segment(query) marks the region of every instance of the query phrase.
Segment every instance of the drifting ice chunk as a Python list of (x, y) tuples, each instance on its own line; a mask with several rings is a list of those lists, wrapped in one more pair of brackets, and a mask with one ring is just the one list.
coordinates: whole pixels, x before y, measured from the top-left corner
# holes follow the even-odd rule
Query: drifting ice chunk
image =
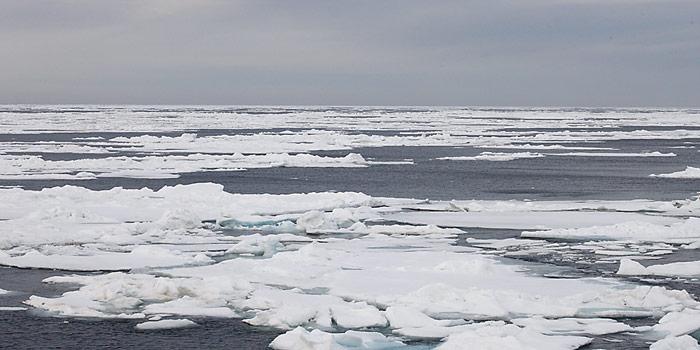
[(661, 174), (651, 174), (650, 177), (671, 178), (680, 178), (693, 179), (700, 178), (700, 168), (692, 167), (688, 166), (685, 170), (680, 171), (671, 173)]
[(700, 350), (700, 346), (697, 340), (692, 337), (688, 335), (684, 335), (679, 337), (671, 337), (660, 340), (656, 342), (651, 345), (650, 350)]
[(372, 332), (368, 332), (348, 331), (344, 333), (328, 333), (315, 329), (310, 332), (298, 326), (297, 328), (277, 337), (270, 343), (270, 347), (277, 350), (326, 350), (359, 349), (392, 349), (404, 346), (402, 342), (390, 339), (380, 333)]
[(28, 309), (24, 307), (16, 307), (0, 306), (0, 311), (24, 311)]
[(534, 317), (532, 318), (523, 318), (511, 320), (513, 324), (535, 330), (544, 334), (554, 335), (559, 334), (582, 334), (601, 335), (634, 330), (631, 326), (611, 319), (599, 318), (582, 319), (574, 318), (550, 319), (546, 319), (542, 317)]
[(176, 266), (212, 263), (212, 259), (203, 254), (187, 255), (154, 246), (140, 246), (128, 253), (101, 252), (90, 255), (75, 256), (57, 255), (46, 255), (34, 250), (20, 256), (12, 257), (0, 250), (0, 264), (23, 268), (46, 268), (76, 271), (107, 271), (126, 270), (138, 268)]
[(670, 312), (660, 319), (658, 324), (652, 327), (652, 331), (660, 334), (663, 336), (679, 336), (692, 333), (700, 329), (700, 310), (685, 308), (684, 310), (677, 312)]
[(182, 173), (209, 171), (236, 171), (252, 168), (297, 167), (366, 167), (369, 163), (359, 154), (351, 153), (343, 157), (331, 157), (303, 154), (272, 153), (260, 155), (245, 155), (238, 153), (231, 155), (219, 155), (197, 154), (132, 157), (128, 156), (67, 160), (46, 160), (40, 156), (16, 156), (0, 155), (0, 179), (30, 179), (35, 178), (58, 179), (92, 179), (100, 177), (153, 178), (159, 179), (176, 178)]
[(201, 300), (187, 296), (183, 296), (182, 298), (163, 303), (147, 305), (144, 309), (144, 314), (167, 314), (189, 316), (196, 316), (211, 317), (226, 318), (239, 317), (239, 315), (229, 308), (224, 306), (216, 306), (211, 304), (204, 304)]
[(551, 153), (547, 155), (566, 156), (571, 156), (594, 157), (674, 157), (677, 155), (674, 153), (663, 153), (656, 151), (652, 152), (631, 153), (617, 152), (581, 152), (559, 153)]
[(244, 236), (242, 240), (227, 250), (226, 253), (245, 254), (251, 254), (259, 256), (271, 256), (279, 250), (284, 248), (284, 246), (280, 241), (281, 237), (277, 235), (269, 235), (265, 236), (257, 234), (248, 236)]
[(659, 242), (679, 240), (684, 241), (700, 238), (700, 218), (691, 217), (681, 222), (675, 223), (668, 226), (651, 223), (639, 222), (625, 222), (617, 224), (605, 226), (596, 226), (580, 228), (558, 229), (553, 229), (545, 231), (531, 231), (522, 233), (520, 237), (537, 238), (549, 238), (572, 239), (586, 240), (591, 239), (605, 239), (626, 240), (649, 241)]
[(618, 275), (644, 275), (667, 276), (672, 276), (687, 277), (700, 276), (700, 261), (684, 262), (680, 262), (665, 264), (653, 265), (645, 267), (638, 262), (627, 259), (622, 259), (620, 262), (620, 266), (617, 272)]
[(197, 326), (197, 323), (187, 319), (173, 319), (170, 320), (149, 321), (137, 324), (135, 327), (138, 330), (153, 330), (166, 329), (181, 328)]
[[(667, 224), (677, 223), (682, 220), (674, 218), (646, 215), (635, 213), (613, 212), (563, 211), (544, 211), (517, 210), (513, 211), (488, 211), (448, 212), (402, 212), (383, 216), (388, 220), (392, 220), (404, 223), (417, 224), (431, 224), (454, 227), (473, 227), (513, 229), (559, 229), (588, 227), (601, 224), (608, 225), (631, 221), (638, 221), (642, 223)], [(528, 236), (532, 232), (527, 232)]]
[(496, 161), (509, 161), (517, 159), (536, 158), (544, 157), (544, 155), (540, 153), (524, 152), (509, 153), (495, 152), (483, 152), (476, 156), (467, 156), (445, 157), (436, 158), (439, 160), (473, 160)]
[(510, 324), (498, 326), (489, 325), (464, 332), (451, 335), (446, 339), (445, 343), (437, 348), (439, 350), (457, 350), (468, 349), (491, 350), (516, 349), (531, 350), (571, 350), (576, 349), (591, 342), (592, 339), (578, 336), (548, 336), (527, 328), (521, 328), (515, 325)]

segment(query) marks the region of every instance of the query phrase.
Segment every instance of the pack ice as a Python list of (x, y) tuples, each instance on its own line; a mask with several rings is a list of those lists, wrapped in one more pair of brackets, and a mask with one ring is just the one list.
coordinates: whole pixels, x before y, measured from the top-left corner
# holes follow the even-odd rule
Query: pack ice
[[(68, 274), (47, 278), (45, 283), (71, 283), (80, 286), (57, 297), (30, 296), (24, 303), (49, 314), (69, 317), (128, 318), (144, 320), (137, 329), (150, 329), (194, 326), (189, 318), (206, 317), (240, 318), (252, 325), (273, 327), (288, 331), (270, 345), (277, 349), (370, 349), (408, 347), (417, 339), (448, 349), (461, 348), (466, 344), (488, 349), (574, 349), (589, 343), (592, 335), (626, 332), (644, 332), (645, 336), (668, 343), (699, 328), (684, 321), (699, 312), (700, 304), (686, 292), (655, 286), (642, 286), (607, 278), (551, 279), (536, 273), (538, 266), (486, 255), (484, 249), (454, 244), (463, 229), (439, 226), (429, 217), (418, 223), (409, 214), (440, 207), (443, 214), (460, 215), (494, 212), (543, 212), (549, 215), (571, 212), (571, 208), (615, 208), (621, 217), (608, 217), (611, 221), (645, 217), (653, 225), (685, 225), (698, 202), (690, 199), (679, 204), (649, 201), (627, 202), (539, 202), (493, 201), (433, 202), (391, 198), (376, 198), (353, 192), (276, 195), (248, 195), (227, 193), (216, 183), (133, 190), (118, 188), (100, 191), (70, 186), (31, 191), (18, 188), (0, 189), (0, 261), (3, 265), (103, 272), (95, 275)], [(628, 317), (660, 317), (659, 327), (652, 330), (636, 330), (617, 319)], [(656, 208), (655, 215), (638, 213), (639, 208)], [(695, 231), (689, 227), (685, 239)]]

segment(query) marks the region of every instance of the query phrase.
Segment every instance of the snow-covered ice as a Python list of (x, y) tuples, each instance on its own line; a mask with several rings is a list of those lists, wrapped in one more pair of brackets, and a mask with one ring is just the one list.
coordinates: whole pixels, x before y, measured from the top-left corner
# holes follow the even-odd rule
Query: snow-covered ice
[(473, 160), (496, 161), (509, 161), (517, 159), (521, 159), (536, 158), (544, 157), (544, 155), (540, 153), (524, 152), (511, 153), (493, 152), (483, 152), (478, 155), (474, 156), (464, 156), (442, 157), (436, 159), (441, 160)]
[(687, 166), (685, 170), (670, 173), (658, 174), (651, 174), (650, 176), (654, 177), (665, 178), (674, 178), (689, 179), (693, 179), (700, 178), (700, 168), (696, 167)]
[(74, 160), (45, 160), (41, 156), (25, 155), (0, 155), (0, 179), (65, 179), (86, 180), (101, 177), (158, 178), (177, 178), (179, 174), (203, 171), (237, 171), (254, 168), (289, 167), (366, 167), (369, 163), (358, 153), (350, 153), (343, 157), (328, 157), (306, 154), (297, 154), (291, 155), (286, 153), (257, 155), (245, 155), (237, 153), (230, 155), (218, 155), (200, 154), (129, 157), (125, 156)]
[(700, 276), (700, 261), (679, 262), (655, 265), (651, 265), (646, 267), (637, 262), (627, 259), (622, 259), (617, 274), (622, 275), (644, 275), (667, 276), (674, 276), (689, 277)]
[(155, 330), (164, 329), (183, 328), (197, 326), (196, 322), (186, 319), (166, 319), (168, 320), (148, 321), (138, 324), (134, 327), (138, 330)]
[(282, 350), (320, 350), (363, 349), (370, 350), (403, 348), (404, 343), (397, 340), (393, 340), (380, 333), (375, 332), (347, 331), (343, 333), (329, 333), (316, 329), (308, 331), (300, 327), (293, 329), (275, 338), (270, 345), (271, 349)]
[(659, 340), (655, 342), (650, 346), (650, 350), (700, 350), (700, 346), (695, 338), (688, 335), (684, 335), (679, 337), (670, 337)]
[[(270, 344), (274, 349), (384, 349), (410, 347), (413, 340), (424, 340), (443, 349), (576, 349), (601, 336), (645, 337), (654, 349), (697, 349), (696, 333), (699, 304), (689, 292), (628, 281), (619, 275), (698, 277), (697, 261), (676, 262), (675, 254), (691, 255), (700, 245), (700, 200), (693, 198), (673, 201), (635, 200), (469, 200), (437, 201), (374, 197), (350, 191), (280, 195), (227, 193), (217, 184), (192, 184), (160, 188), (93, 190), (69, 185), (35, 191), (0, 186), (0, 264), (21, 267), (90, 271), (95, 274), (58, 273), (44, 282), (64, 284), (69, 290), (58, 296), (28, 295), (25, 306), (67, 317), (138, 319), (137, 330), (185, 327), (204, 317), (240, 319), (249, 324), (287, 330)], [(419, 107), (403, 108), (350, 107), (344, 108), (304, 107), (2, 106), (0, 116), (3, 132), (23, 140), (0, 141), (0, 180), (84, 180), (113, 178), (174, 179), (186, 173), (291, 167), (370, 167), (388, 163), (412, 166), (412, 159), (376, 160), (362, 156), (368, 147), (441, 147), (454, 149), (426, 159), (516, 161), (500, 164), (469, 162), (472, 167), (510, 166), (515, 163), (564, 161), (564, 157), (648, 157), (648, 161), (685, 162), (692, 145), (650, 146), (626, 150), (621, 140), (666, 140), (691, 143), (700, 137), (695, 113), (680, 109), (656, 110), (517, 109), (502, 119), (503, 112), (486, 108)], [(578, 264), (596, 262), (611, 267), (608, 277), (549, 278), (540, 273), (541, 266), (506, 257), (529, 257), (556, 253)], [(504, 239), (471, 237), (472, 228), (514, 228), (522, 237)], [(651, 176), (662, 178), (698, 178), (692, 159), (685, 171)], [(634, 327), (626, 317), (649, 317), (654, 326)], [(40, 135), (59, 131), (77, 134), (52, 142)], [(440, 166), (465, 166), (460, 163), (434, 162)], [(79, 134), (114, 131), (120, 135)], [(15, 306), (2, 307), (3, 311), (26, 309)]]

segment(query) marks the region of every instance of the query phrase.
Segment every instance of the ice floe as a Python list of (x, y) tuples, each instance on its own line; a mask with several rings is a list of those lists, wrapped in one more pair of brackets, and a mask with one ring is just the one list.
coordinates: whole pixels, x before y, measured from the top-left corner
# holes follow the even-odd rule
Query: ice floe
[(638, 153), (622, 152), (579, 152), (557, 153), (550, 153), (547, 155), (566, 156), (591, 157), (674, 157), (677, 155), (674, 153), (664, 153), (656, 151), (652, 152), (642, 152)]
[(183, 328), (197, 326), (197, 323), (187, 319), (166, 319), (168, 320), (149, 321), (143, 322), (136, 325), (135, 328), (138, 330), (157, 330), (164, 329)]
[(534, 318), (513, 319), (512, 323), (519, 326), (536, 330), (542, 333), (551, 335), (574, 334), (580, 334), (599, 335), (623, 332), (628, 331), (633, 331), (633, 327), (621, 322), (612, 319), (598, 318), (589, 318), (581, 319), (573, 318), (547, 319), (540, 317), (532, 317)]
[(270, 345), (271, 349), (282, 350), (322, 350), (363, 349), (370, 350), (403, 348), (405, 344), (397, 340), (393, 340), (380, 333), (375, 332), (347, 331), (343, 333), (329, 333), (316, 329), (308, 331), (300, 327), (293, 329), (275, 338)]
[(369, 163), (360, 154), (350, 153), (343, 157), (329, 157), (306, 154), (296, 154), (292, 155), (288, 153), (256, 155), (245, 155), (239, 153), (231, 155), (219, 155), (197, 154), (132, 157), (123, 156), (100, 158), (87, 158), (72, 160), (45, 160), (41, 156), (23, 155), (0, 155), (0, 179), (33, 179), (42, 178), (87, 180), (99, 177), (162, 178), (176, 178), (182, 173), (205, 171), (236, 171), (253, 168), (292, 167), (366, 167)]
[(700, 346), (695, 338), (688, 335), (684, 335), (679, 337), (670, 337), (659, 340), (655, 342), (650, 346), (650, 350), (700, 350)]
[(478, 155), (474, 156), (464, 156), (444, 157), (436, 158), (439, 160), (474, 160), (497, 161), (508, 161), (517, 159), (536, 158), (544, 157), (544, 155), (540, 153), (524, 152), (511, 153), (493, 152), (483, 152)]
[[(56, 297), (30, 296), (24, 304), (57, 316), (142, 319), (147, 327), (165, 327), (169, 317), (210, 317), (239, 318), (252, 325), (273, 327), (290, 331), (272, 342), (278, 348), (387, 348), (415, 338), (439, 342), (444, 349), (459, 348), (465, 344), (479, 344), (484, 348), (574, 349), (590, 342), (589, 336), (641, 330), (632, 328), (618, 319), (628, 317), (660, 317), (659, 325), (648, 330), (653, 339), (687, 332), (699, 304), (689, 293), (660, 286), (639, 285), (612, 278), (547, 278), (532, 271), (534, 265), (487, 255), (497, 250), (505, 255), (512, 249), (539, 251), (580, 251), (600, 259), (615, 258), (630, 266), (632, 255), (653, 259), (681, 250), (678, 244), (698, 241), (698, 199), (671, 201), (463, 201), (435, 202), (393, 198), (376, 198), (353, 192), (276, 195), (248, 195), (227, 193), (217, 184), (166, 186), (158, 190), (117, 188), (100, 191), (68, 186), (33, 191), (16, 188), (0, 189), (0, 265), (92, 271), (122, 271), (84, 275), (62, 275), (46, 278), (46, 283), (64, 283), (75, 288)], [(549, 226), (547, 230), (523, 232), (537, 238), (562, 237), (594, 241), (566, 243), (520, 238), (502, 240), (466, 238), (467, 247), (455, 244), (468, 227), (504, 224), (517, 228)]]
[(687, 166), (685, 170), (670, 173), (660, 174), (651, 174), (650, 176), (654, 177), (665, 178), (672, 178), (691, 179), (700, 178), (700, 168), (695, 167)]
[(673, 223), (669, 225), (662, 225), (651, 222), (635, 221), (623, 222), (618, 224), (599, 226), (593, 226), (578, 228), (566, 228), (552, 229), (544, 231), (526, 231), (521, 234), (522, 237), (541, 238), (578, 239), (578, 240), (599, 239), (628, 240), (670, 242), (670, 241), (685, 242), (692, 241), (700, 239), (700, 218), (691, 217), (680, 222)]
[(75, 256), (65, 255), (46, 255), (34, 250), (19, 256), (12, 257), (0, 250), (0, 264), (9, 266), (25, 268), (42, 268), (81, 271), (93, 271), (128, 270), (138, 268), (176, 266), (198, 264), (207, 264), (214, 261), (204, 254), (187, 254), (152, 246), (139, 246), (127, 253), (111, 252), (96, 252), (91, 255), (79, 255)]
[(591, 338), (578, 336), (544, 335), (528, 328), (521, 328), (515, 325), (510, 324), (496, 326), (488, 325), (448, 336), (445, 343), (436, 348), (442, 350), (478, 349), (491, 350), (512, 349), (553, 350), (576, 349), (591, 342)]
[(658, 324), (652, 327), (651, 332), (655, 333), (664, 337), (676, 337), (693, 333), (700, 330), (700, 310), (696, 309), (686, 308), (682, 310), (670, 312), (664, 316), (659, 320)]
[(666, 264), (652, 265), (646, 267), (635, 261), (628, 259), (622, 259), (617, 274), (622, 275), (643, 275), (666, 276), (674, 276), (689, 277), (700, 276), (700, 261), (680, 262), (670, 263)]
[(468, 249), (451, 245), (451, 239), (419, 236), (399, 237), (372, 235), (357, 239), (330, 239), (305, 245), (296, 250), (278, 252), (267, 259), (233, 258), (213, 265), (159, 270), (158, 275), (115, 273), (105, 275), (52, 277), (46, 282), (77, 283), (83, 286), (56, 298), (32, 296), (26, 304), (65, 316), (143, 318), (148, 313), (186, 308), (188, 314), (206, 314), (213, 308), (225, 307), (243, 316), (248, 323), (286, 329), (307, 326), (328, 330), (388, 326), (401, 334), (434, 336), (436, 327), (458, 326), (463, 319), (511, 319), (536, 316), (560, 318), (565, 317), (614, 317), (658, 315), (698, 304), (687, 293), (658, 287), (633, 287), (608, 280), (594, 279), (550, 279), (524, 274), (520, 267), (470, 253)]
[(4, 306), (0, 306), (0, 311), (24, 311), (28, 309), (26, 307), (22, 307)]

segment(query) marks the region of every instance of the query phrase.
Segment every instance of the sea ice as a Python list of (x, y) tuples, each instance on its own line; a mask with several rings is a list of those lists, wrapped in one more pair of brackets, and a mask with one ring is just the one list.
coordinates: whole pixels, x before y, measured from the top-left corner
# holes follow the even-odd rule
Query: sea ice
[(653, 332), (660, 334), (664, 337), (672, 336), (676, 337), (681, 335), (690, 334), (700, 329), (700, 310), (689, 308), (685, 308), (685, 309), (668, 313), (659, 320), (658, 324), (652, 327)]
[(436, 348), (439, 350), (458, 350), (467, 349), (496, 350), (511, 349), (516, 350), (520, 349), (525, 350), (571, 350), (576, 349), (591, 342), (591, 338), (578, 336), (544, 335), (538, 332), (528, 328), (521, 328), (515, 325), (509, 324), (496, 326), (492, 325), (488, 325), (460, 333), (450, 335), (442, 345)]
[(148, 321), (138, 324), (134, 327), (138, 330), (153, 330), (166, 329), (181, 328), (197, 326), (197, 323), (187, 319), (169, 319), (165, 320), (153, 321)]
[(495, 152), (482, 152), (476, 156), (464, 156), (442, 157), (436, 159), (441, 160), (474, 160), (497, 161), (509, 161), (517, 159), (537, 158), (544, 157), (544, 155), (540, 153), (524, 152), (509, 153)]
[(93, 179), (97, 177), (165, 178), (176, 178), (181, 173), (185, 173), (205, 171), (236, 171), (253, 168), (292, 167), (365, 167), (369, 164), (360, 154), (350, 153), (343, 157), (329, 157), (306, 154), (297, 154), (291, 155), (286, 153), (257, 155), (245, 155), (238, 153), (230, 155), (219, 155), (197, 154), (130, 157), (126, 156), (99, 158), (85, 158), (73, 160), (45, 160), (41, 156), (25, 155), (20, 156), (0, 155), (0, 179), (28, 179), (40, 177), (45, 178), (70, 179)]
[(700, 168), (695, 167), (687, 166), (685, 170), (670, 173), (660, 174), (651, 174), (650, 177), (671, 178), (678, 178), (693, 179), (700, 178)]
[(0, 306), (0, 311), (24, 311), (28, 309), (25, 307), (18, 307), (4, 306)]
[(666, 242), (671, 241), (685, 242), (694, 240), (700, 238), (700, 218), (691, 217), (680, 222), (673, 223), (669, 225), (662, 225), (653, 222), (631, 221), (610, 225), (604, 225), (579, 228), (565, 228), (553, 229), (545, 231), (526, 231), (521, 234), (522, 237), (533, 238), (551, 238), (585, 240), (594, 239), (604, 239)]
[(700, 350), (700, 346), (695, 338), (688, 335), (684, 335), (679, 337), (670, 337), (659, 340), (655, 342), (650, 346), (650, 350)]
[(634, 330), (631, 326), (612, 319), (600, 318), (573, 318), (547, 319), (540, 317), (533, 317), (531, 318), (525, 318), (515, 319), (511, 321), (513, 324), (535, 330), (541, 333), (550, 335), (577, 334), (601, 335)]
[(674, 153), (664, 153), (655, 151), (653, 152), (630, 153), (622, 152), (580, 152), (558, 153), (549, 153), (546, 155), (567, 156), (595, 157), (674, 157), (677, 155)]
[(405, 344), (399, 341), (391, 339), (380, 333), (374, 332), (347, 331), (343, 333), (330, 333), (315, 329), (310, 332), (300, 327), (298, 327), (275, 338), (270, 345), (271, 349), (282, 350), (339, 350), (364, 349), (368, 350), (391, 349), (403, 348)]
[(138, 268), (179, 266), (197, 264), (207, 264), (214, 261), (203, 254), (183, 254), (176, 251), (164, 249), (154, 246), (138, 246), (128, 253), (110, 252), (101, 252), (90, 255), (71, 256), (61, 255), (46, 255), (34, 250), (20, 256), (12, 257), (0, 250), (0, 264), (23, 268), (45, 268), (78, 271), (103, 271), (126, 270)]
[(628, 259), (622, 259), (620, 262), (620, 266), (617, 272), (618, 275), (644, 275), (667, 276), (690, 277), (700, 276), (700, 261), (682, 262), (669, 263), (667, 264), (651, 265), (646, 267), (635, 261)]

